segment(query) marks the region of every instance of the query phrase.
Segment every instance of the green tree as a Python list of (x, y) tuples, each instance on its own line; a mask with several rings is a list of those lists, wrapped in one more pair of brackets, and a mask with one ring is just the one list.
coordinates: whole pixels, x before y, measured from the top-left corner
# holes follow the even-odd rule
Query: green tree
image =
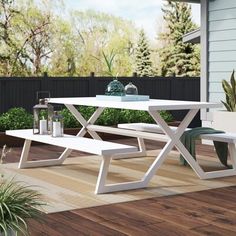
[(150, 57), (151, 54), (150, 51), (147, 38), (146, 37), (144, 30), (141, 30), (139, 36), (138, 42), (135, 55), (135, 61), (136, 71), (139, 76), (151, 76), (153, 75), (152, 64)]
[(33, 75), (40, 75), (45, 71), (45, 66), (48, 62), (50, 55), (52, 52), (51, 44), (52, 38), (52, 15), (49, 10), (40, 8), (32, 1), (26, 1), (27, 5), (20, 5), (21, 11), (25, 13), (22, 16), (21, 23), (19, 26), (21, 32), (22, 46), (21, 50), (27, 55), (27, 65)]
[(82, 12), (80, 11), (74, 11), (72, 15), (72, 27), (74, 30), (77, 45), (80, 49), (79, 57), (77, 61), (77, 73), (81, 75), (89, 75), (91, 71), (98, 75), (107, 75), (107, 65), (104, 61), (104, 55), (109, 56), (112, 51), (115, 52), (116, 56), (112, 64), (112, 72), (115, 76), (118, 72), (121, 75), (129, 75), (132, 73), (133, 55), (133, 43), (136, 36), (136, 30), (132, 23), (119, 17), (117, 17), (103, 13), (97, 12), (90, 10)]
[(185, 3), (169, 2), (162, 9), (164, 14), (164, 18), (167, 28), (166, 32), (159, 34), (159, 40), (165, 41), (164, 46), (160, 50), (160, 60), (159, 73), (163, 76), (174, 76), (172, 75), (181, 76), (198, 76), (200, 73), (200, 57), (199, 50), (198, 46), (188, 43), (183, 43), (182, 37), (187, 33), (197, 28), (193, 22), (191, 16), (191, 6)]
[[(0, 0), (0, 75), (11, 76), (41, 75), (46, 70), (50, 76), (71, 76), (75, 75), (88, 76), (92, 71), (97, 75), (107, 75), (107, 69), (115, 75), (118, 73), (125, 76), (129, 75), (133, 72), (134, 56), (134, 42), (137, 35), (137, 31), (132, 23), (119, 17), (93, 11), (75, 11), (71, 13), (71, 20), (60, 15), (57, 10), (60, 5), (63, 10), (63, 4), (62, 0), (57, 0), (53, 1), (47, 0)], [(108, 69), (104, 59), (109, 59), (110, 56), (112, 60), (112, 67)], [(112, 51), (115, 52), (116, 56), (114, 59)]]
[(6, 76), (11, 76), (14, 72), (14, 68), (17, 68), (20, 76), (26, 68), (24, 61), (25, 56), (22, 50), (21, 51), (22, 44), (18, 37), (19, 37), (18, 31), (16, 27), (19, 22), (19, 18), (23, 15), (17, 8), (14, 0), (0, 0), (0, 74)]
[(0, 0), (0, 49), (1, 53), (0, 58), (0, 73), (5, 76), (22, 75), (36, 75), (41, 74), (45, 65), (47, 65), (51, 51), (50, 47), (51, 35), (51, 16), (49, 11), (38, 7), (33, 0), (22, 1), (6, 0)]
[(53, 32), (52, 51), (50, 62), (50, 66), (48, 70), (48, 74), (55, 76), (75, 76), (77, 73), (77, 65), (79, 61), (81, 53), (81, 46), (78, 40), (76, 35), (70, 22), (60, 18), (61, 17), (54, 17), (53, 28), (54, 28)]

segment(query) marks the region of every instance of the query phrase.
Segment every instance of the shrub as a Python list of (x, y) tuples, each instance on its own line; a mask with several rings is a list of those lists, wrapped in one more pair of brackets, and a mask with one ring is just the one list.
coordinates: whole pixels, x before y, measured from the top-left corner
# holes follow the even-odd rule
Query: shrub
[[(151, 123), (155, 123), (153, 119), (146, 111), (128, 110), (122, 110), (120, 116), (119, 124), (120, 123), (132, 123), (136, 122)], [(167, 122), (173, 121), (173, 117), (169, 112), (165, 111), (161, 111), (160, 113), (163, 119)]]
[[(60, 113), (64, 118), (64, 127), (67, 128), (76, 128), (81, 127), (81, 125), (77, 120), (67, 108), (64, 108)], [(95, 109), (94, 107), (80, 106), (81, 107), (77, 107), (77, 108), (83, 117), (87, 120), (88, 120), (93, 113), (94, 113)]]
[(174, 119), (173, 115), (169, 112), (167, 111), (161, 111), (160, 114), (165, 121), (168, 122), (172, 122)]
[[(151, 116), (147, 112), (143, 111), (129, 110), (124, 109), (120, 110), (121, 109), (106, 108), (96, 122), (96, 124), (101, 125), (109, 126), (116, 125), (120, 123), (144, 122), (149, 123), (155, 123)], [(8, 111), (0, 116), (0, 131), (19, 129), (23, 129), (32, 128), (33, 120), (33, 115), (29, 113), (23, 108), (13, 108)], [(64, 118), (64, 124), (65, 128), (76, 128), (81, 127), (81, 125), (66, 107), (60, 113)], [(96, 108), (84, 106), (80, 106), (78, 109), (82, 116), (87, 120), (89, 119), (94, 112)], [(164, 111), (161, 111), (161, 116), (168, 122), (172, 121), (173, 119), (172, 115), (168, 112)]]
[(67, 128), (76, 128), (81, 127), (80, 123), (79, 123), (69, 110), (66, 108), (64, 108), (60, 113), (64, 118), (64, 127)]
[(115, 125), (119, 123), (120, 115), (120, 111), (119, 109), (108, 108), (104, 109), (104, 110), (101, 115), (96, 122), (96, 124), (101, 125), (110, 126)]
[(11, 130), (19, 129), (23, 129), (32, 128), (33, 122), (33, 115), (29, 113), (23, 108), (12, 108), (7, 111), (7, 112), (2, 114), (0, 117), (0, 131)]
[(78, 109), (82, 116), (87, 120), (88, 120), (95, 111), (96, 109), (95, 107), (87, 106), (79, 106), (79, 107)]
[[(101, 125), (109, 126), (116, 125), (120, 123), (145, 122), (148, 123), (155, 123), (153, 119), (147, 112), (143, 111), (129, 110), (125, 109), (119, 110), (121, 109), (105, 108), (101, 115), (96, 122), (96, 124)], [(61, 113), (64, 117), (64, 126), (67, 128), (72, 128), (81, 127), (81, 126), (74, 116), (69, 112), (67, 108), (63, 109)], [(94, 107), (80, 106), (78, 109), (82, 116), (87, 120), (90, 118), (93, 113), (94, 113), (95, 109)], [(161, 115), (164, 119), (164, 120), (168, 122), (173, 121), (173, 117), (169, 112), (165, 111), (161, 111)]]

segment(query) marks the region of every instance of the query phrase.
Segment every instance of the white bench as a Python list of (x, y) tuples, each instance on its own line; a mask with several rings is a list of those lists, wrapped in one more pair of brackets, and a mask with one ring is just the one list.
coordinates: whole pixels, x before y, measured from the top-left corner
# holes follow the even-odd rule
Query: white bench
[[(162, 130), (159, 126), (155, 124), (141, 123), (126, 123), (124, 124), (119, 124), (118, 127), (120, 128), (133, 130), (145, 132), (156, 133), (160, 134), (164, 134)], [(236, 145), (236, 134), (234, 133), (220, 133), (218, 134), (206, 134), (200, 135), (200, 139), (204, 139), (222, 142), (231, 143), (235, 143)], [(173, 131), (177, 130), (178, 127), (170, 126), (170, 127)], [(185, 129), (188, 130), (190, 130), (190, 128)]]
[[(63, 137), (54, 138), (49, 135), (34, 135), (32, 130), (12, 130), (6, 131), (6, 134), (12, 136), (25, 139), (25, 141), (20, 160), (18, 168), (23, 168), (37, 167), (57, 165), (61, 165), (68, 155), (66, 152), (71, 149), (85, 152), (93, 154), (102, 156), (102, 161), (99, 172), (95, 192), (96, 194), (101, 193), (117, 191), (137, 188), (137, 182), (133, 182), (113, 184), (106, 185), (106, 181), (107, 175), (109, 168), (110, 162), (113, 156), (123, 153), (137, 152), (137, 147), (127, 145), (104, 141), (75, 136), (67, 135)], [(32, 141), (35, 141), (47, 144), (54, 145), (62, 147), (67, 148), (58, 159), (44, 160), (32, 161), (28, 161), (29, 152)]]
[[(206, 134), (200, 135), (200, 139), (202, 139), (216, 141), (228, 143), (229, 155), (231, 159), (233, 168), (231, 169), (216, 171), (209, 172), (205, 172), (204, 176), (199, 176), (203, 179), (222, 177), (236, 175), (236, 147), (235, 149), (236, 141), (236, 134), (234, 133), (221, 133), (217, 134)], [(145, 132), (157, 134), (164, 134), (162, 130), (157, 124), (139, 123), (128, 123), (124, 124), (119, 124), (118, 127), (123, 129), (134, 130), (138, 132)], [(173, 131), (177, 130), (178, 127), (176, 127), (170, 126), (170, 127)], [(144, 146), (140, 147), (143, 151), (143, 147)], [(190, 130), (188, 127), (186, 130)]]

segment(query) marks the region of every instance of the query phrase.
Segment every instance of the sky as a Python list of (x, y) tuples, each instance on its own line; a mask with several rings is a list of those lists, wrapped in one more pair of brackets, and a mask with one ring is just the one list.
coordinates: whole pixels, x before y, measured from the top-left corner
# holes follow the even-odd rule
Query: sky
[[(125, 19), (132, 20), (138, 27), (142, 27), (146, 32), (150, 39), (154, 39), (156, 36), (156, 31), (158, 23), (158, 19), (161, 19), (162, 13), (161, 8), (164, 2), (163, 0), (64, 0), (64, 3), (67, 10), (75, 9), (78, 10), (83, 10), (92, 9), (98, 11), (103, 12), (124, 18)], [(200, 4), (192, 4), (193, 21), (199, 25), (200, 25)]]

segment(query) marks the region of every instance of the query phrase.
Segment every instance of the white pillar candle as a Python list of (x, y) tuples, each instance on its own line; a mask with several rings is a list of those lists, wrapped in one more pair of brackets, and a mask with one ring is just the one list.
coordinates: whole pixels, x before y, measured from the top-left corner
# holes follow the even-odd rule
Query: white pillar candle
[(39, 133), (42, 134), (47, 134), (47, 120), (43, 119), (41, 121), (40, 119), (39, 129)]
[(53, 130), (52, 136), (54, 137), (58, 137), (62, 136), (62, 134), (61, 123), (57, 121), (54, 121), (53, 123), (53, 127), (52, 132)]

